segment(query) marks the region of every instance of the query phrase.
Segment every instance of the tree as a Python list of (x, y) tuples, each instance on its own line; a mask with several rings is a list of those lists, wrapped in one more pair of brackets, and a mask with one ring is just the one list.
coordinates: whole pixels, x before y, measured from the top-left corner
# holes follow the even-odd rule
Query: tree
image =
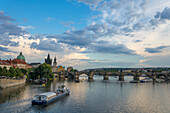
[(9, 77), (10, 77), (10, 73), (8, 69), (6, 72), (6, 76)]
[(48, 79), (53, 78), (53, 74), (52, 71), (51, 66), (45, 63), (44, 63), (40, 65), (36, 68), (35, 67), (34, 74), (36, 77), (33, 78), (38, 78), (39, 75), (39, 78), (47, 78)]
[(22, 77), (23, 75), (23, 74), (19, 68), (17, 67), (15, 70), (17, 74), (16, 73), (16, 77)]
[(3, 70), (1, 66), (0, 69), (0, 76), (3, 76)]
[(3, 68), (2, 74), (3, 72), (3, 76), (7, 76), (7, 67), (5, 65)]
[(9, 70), (10, 74), (10, 77), (15, 77), (17, 75), (16, 70), (12, 67), (11, 66)]
[(23, 74), (26, 75), (27, 74), (27, 70), (22, 68), (20, 69)]

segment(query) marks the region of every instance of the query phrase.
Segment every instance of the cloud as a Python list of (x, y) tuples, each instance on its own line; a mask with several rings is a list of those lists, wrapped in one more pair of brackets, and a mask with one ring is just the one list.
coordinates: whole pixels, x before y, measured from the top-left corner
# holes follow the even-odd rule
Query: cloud
[(106, 42), (105, 42), (101, 44), (96, 44), (92, 45), (88, 48), (89, 50), (90, 51), (85, 51), (85, 53), (96, 53), (111, 54), (121, 54), (132, 55), (136, 55), (135, 51), (127, 48), (126, 46), (122, 44), (118, 44), (116, 45), (110, 44)]
[(37, 44), (36, 42), (34, 42), (30, 45), (30, 49), (31, 48), (39, 50), (52, 51), (56, 52), (57, 51), (63, 51), (63, 49), (64, 49), (62, 45), (58, 43), (53, 40), (43, 40), (39, 42), (41, 43)]
[(134, 40), (135, 43), (142, 42), (142, 40)]
[(9, 16), (5, 16), (5, 13), (2, 11), (0, 11), (0, 24), (2, 22), (11, 21), (15, 21), (15, 19), (13, 19)]
[(0, 46), (0, 51), (6, 52), (10, 52), (15, 53), (17, 52), (12, 51), (5, 47)]
[(162, 51), (162, 49), (169, 47), (170, 47), (170, 46), (158, 46), (160, 47), (152, 48), (145, 48), (145, 52), (152, 53), (161, 53)]
[(162, 23), (166, 23), (167, 20), (170, 20), (170, 8), (166, 7), (165, 7), (162, 12), (158, 11), (157, 13), (156, 11), (156, 14), (153, 19), (150, 20), (150, 24), (154, 26), (156, 26)]
[(16, 20), (14, 18), (13, 20), (10, 16), (6, 16), (4, 12), (2, 11), (0, 11), (0, 38), (1, 42), (0, 40), (0, 45), (9, 46), (7, 45), (14, 46), (19, 46), (19, 42), (16, 42), (12, 41), (12, 37), (15, 37), (24, 35), (24, 34), (28, 32), (24, 31), (22, 27), (16, 26), (18, 25), (11, 22)]

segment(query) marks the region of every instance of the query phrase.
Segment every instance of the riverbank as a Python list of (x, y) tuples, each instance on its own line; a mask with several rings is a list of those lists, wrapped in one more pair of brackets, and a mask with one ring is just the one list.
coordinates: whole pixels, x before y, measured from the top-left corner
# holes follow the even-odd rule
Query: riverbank
[(19, 79), (11, 79), (3, 78), (5, 79), (0, 79), (0, 87), (5, 88), (19, 85), (23, 84), (27, 81), (26, 80), (25, 78)]

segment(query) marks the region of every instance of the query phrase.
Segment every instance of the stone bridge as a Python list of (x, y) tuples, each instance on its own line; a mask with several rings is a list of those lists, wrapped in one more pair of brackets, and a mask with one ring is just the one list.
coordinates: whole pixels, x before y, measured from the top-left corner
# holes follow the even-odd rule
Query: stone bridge
[(56, 73), (57, 77), (61, 77), (59, 78), (65, 77), (70, 75), (73, 77), (71, 78), (78, 79), (79, 79), (79, 76), (83, 74), (86, 74), (87, 75), (89, 80), (93, 79), (93, 76), (96, 75), (103, 75), (103, 79), (106, 80), (108, 80), (110, 75), (118, 76), (118, 80), (120, 81), (124, 81), (124, 76), (131, 75), (132, 75), (134, 80), (138, 80), (140, 79), (138, 78), (144, 74), (152, 79), (154, 80), (152, 81), (156, 81), (156, 78), (159, 78), (159, 76), (164, 76), (164, 77), (166, 81), (170, 80), (170, 73), (168, 72), (163, 72), (165, 73), (159, 72), (113, 72), (101, 71), (103, 72), (92, 71), (86, 72), (88, 71), (77, 71), (75, 72), (60, 72)]

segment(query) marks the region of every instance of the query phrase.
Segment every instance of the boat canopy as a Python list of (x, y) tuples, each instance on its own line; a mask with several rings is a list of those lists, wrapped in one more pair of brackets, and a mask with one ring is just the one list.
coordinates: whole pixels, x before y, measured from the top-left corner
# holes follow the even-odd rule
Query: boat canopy
[(47, 96), (48, 98), (52, 96), (55, 96), (57, 94), (53, 92), (44, 92), (46, 93), (42, 93), (35, 96)]

